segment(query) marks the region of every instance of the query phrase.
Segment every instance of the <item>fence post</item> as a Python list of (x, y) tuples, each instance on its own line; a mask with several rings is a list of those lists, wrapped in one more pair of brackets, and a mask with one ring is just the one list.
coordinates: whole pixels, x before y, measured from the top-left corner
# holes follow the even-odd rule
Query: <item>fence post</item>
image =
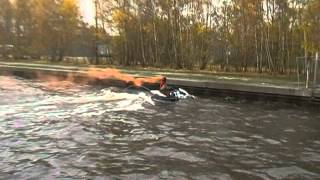
[(319, 53), (318, 52), (316, 53), (315, 62), (314, 77), (313, 83), (314, 89), (316, 87), (317, 83), (317, 76), (318, 62), (319, 58), (318, 60), (319, 56)]
[(309, 73), (310, 66), (310, 62), (308, 58), (309, 57), (305, 57), (307, 58), (306, 63), (306, 86), (307, 90), (309, 87), (309, 79), (310, 71)]
[(298, 83), (298, 88), (300, 88), (300, 75), (299, 62), (297, 57), (296, 59), (296, 68)]

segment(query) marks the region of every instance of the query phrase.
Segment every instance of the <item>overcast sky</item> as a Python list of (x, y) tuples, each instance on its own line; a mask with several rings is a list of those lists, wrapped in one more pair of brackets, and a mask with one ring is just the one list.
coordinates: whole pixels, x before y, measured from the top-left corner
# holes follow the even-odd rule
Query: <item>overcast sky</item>
[(93, 24), (94, 22), (94, 7), (93, 0), (78, 0), (80, 5), (78, 6), (80, 6), (80, 10), (83, 17), (84, 21), (90, 24)]

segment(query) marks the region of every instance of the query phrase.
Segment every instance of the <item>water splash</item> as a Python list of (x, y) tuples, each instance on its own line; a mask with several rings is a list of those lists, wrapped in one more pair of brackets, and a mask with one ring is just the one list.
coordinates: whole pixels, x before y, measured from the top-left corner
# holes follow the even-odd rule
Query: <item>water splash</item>
[[(7, 101), (3, 101), (0, 105), (0, 116), (6, 116), (13, 115), (17, 117), (35, 116), (34, 115), (46, 117), (46, 118), (57, 117), (65, 118), (67, 116), (98, 116), (111, 111), (136, 111), (143, 110), (145, 105), (146, 104), (155, 105), (149, 94), (142, 92), (129, 93), (127, 92), (118, 92), (111, 90), (113, 88), (108, 88), (88, 93), (85, 89), (86, 87), (79, 85), (74, 85), (72, 82), (57, 84), (56, 88), (43, 88), (46, 87), (50, 87), (55, 80), (47, 82), (39, 81), (35, 81), (31, 84), (27, 85), (23, 83), (23, 80), (7, 77), (1, 77), (0, 82), (3, 85), (0, 91), (5, 92), (10, 91), (10, 93), (16, 93), (24, 97), (17, 99), (11, 98)], [(64, 108), (63, 112), (58, 111)], [(67, 90), (63, 88), (68, 87)], [(121, 90), (117, 89), (115, 90), (119, 91)], [(49, 91), (49, 93), (43, 91)], [(0, 93), (4, 95), (6, 93)]]

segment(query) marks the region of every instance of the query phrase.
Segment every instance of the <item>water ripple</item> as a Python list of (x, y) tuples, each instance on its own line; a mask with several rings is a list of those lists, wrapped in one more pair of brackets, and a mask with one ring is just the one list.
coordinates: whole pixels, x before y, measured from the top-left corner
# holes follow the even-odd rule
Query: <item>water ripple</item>
[(13, 77), (0, 76), (0, 175), (1, 179), (140, 179), (219, 179), (223, 180), (236, 179), (315, 179), (320, 177), (320, 133), (319, 110), (315, 109), (277, 102), (251, 102), (233, 98), (201, 97), (196, 101), (183, 101), (176, 103), (162, 105), (153, 103), (148, 93), (138, 92), (127, 93), (115, 88), (104, 88), (64, 82), (67, 86), (50, 88), (50, 83)]

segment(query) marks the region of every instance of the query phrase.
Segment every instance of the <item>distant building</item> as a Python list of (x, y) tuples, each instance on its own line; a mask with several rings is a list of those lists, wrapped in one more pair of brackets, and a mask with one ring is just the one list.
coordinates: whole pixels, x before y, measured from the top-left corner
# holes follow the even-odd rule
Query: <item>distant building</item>
[(110, 49), (107, 44), (101, 43), (100, 42), (97, 46), (98, 56), (101, 57), (111, 57), (111, 53)]
[(0, 43), (0, 57), (8, 58), (12, 58), (13, 57), (13, 53), (14, 45), (9, 44), (5, 44), (1, 45)]

